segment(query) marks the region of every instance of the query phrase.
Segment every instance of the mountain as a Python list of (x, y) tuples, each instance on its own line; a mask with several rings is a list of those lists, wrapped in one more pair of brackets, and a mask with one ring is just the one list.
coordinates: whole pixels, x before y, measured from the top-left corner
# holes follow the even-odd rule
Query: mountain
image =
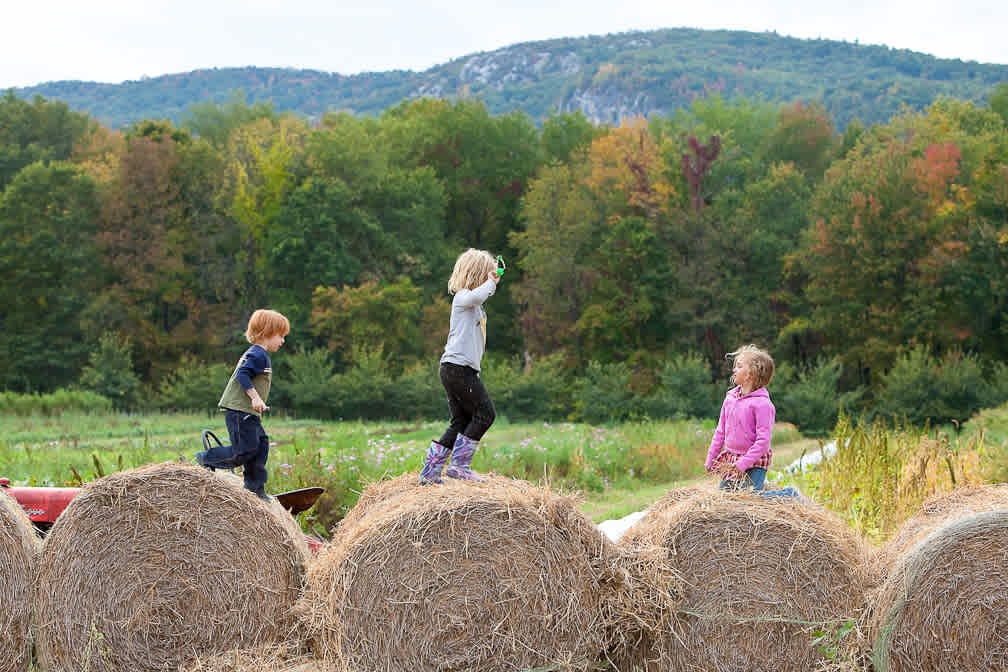
[(409, 98), (470, 96), (483, 99), (493, 114), (519, 109), (540, 121), (554, 109), (564, 112), (580, 110), (595, 122), (616, 123), (626, 116), (669, 115), (701, 96), (720, 94), (728, 100), (738, 97), (784, 102), (797, 100), (821, 102), (841, 127), (854, 118), (866, 124), (886, 121), (904, 106), (920, 110), (940, 95), (983, 102), (997, 83), (1008, 82), (1008, 66), (937, 58), (916, 52), (830, 40), (790, 38), (771, 33), (679, 28), (531, 42), (465, 56), (422, 72), (396, 71), (343, 75), (321, 71), (257, 67), (205, 69), (114, 84), (62, 80), (14, 90), (17, 96), (59, 99), (115, 128), (144, 119), (182, 119), (192, 104), (207, 101), (225, 102), (232, 91), (245, 91), (248, 102), (271, 101), (277, 111), (292, 111), (316, 120), (331, 109), (372, 116)]

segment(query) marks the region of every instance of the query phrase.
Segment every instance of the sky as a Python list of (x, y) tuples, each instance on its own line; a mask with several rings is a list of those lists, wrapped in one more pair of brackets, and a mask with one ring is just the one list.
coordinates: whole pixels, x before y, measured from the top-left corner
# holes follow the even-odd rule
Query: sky
[(827, 3), (805, 0), (732, 0), (725, 2), (666, 0), (497, 0), (288, 0), (179, 0), (154, 3), (147, 0), (50, 0), (8, 3), (0, 14), (0, 90), (59, 80), (81, 80), (113, 83), (213, 67), (292, 67), (348, 74), (399, 69), (420, 71), (466, 55), (528, 41), (678, 27), (775, 32), (792, 37), (834, 39), (913, 50), (944, 58), (1008, 64), (1008, 3), (1003, 0), (832, 0)]

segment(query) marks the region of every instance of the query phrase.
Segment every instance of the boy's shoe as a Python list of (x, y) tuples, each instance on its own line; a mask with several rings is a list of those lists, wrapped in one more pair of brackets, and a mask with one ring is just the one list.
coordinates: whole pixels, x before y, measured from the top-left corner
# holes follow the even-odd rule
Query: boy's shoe
[(212, 472), (215, 471), (215, 467), (212, 466), (206, 462), (207, 451), (199, 451), (195, 453), (194, 459), (196, 463)]
[(264, 489), (258, 490), (251, 490), (249, 491), (261, 500), (267, 503), (271, 503), (275, 499), (266, 493)]

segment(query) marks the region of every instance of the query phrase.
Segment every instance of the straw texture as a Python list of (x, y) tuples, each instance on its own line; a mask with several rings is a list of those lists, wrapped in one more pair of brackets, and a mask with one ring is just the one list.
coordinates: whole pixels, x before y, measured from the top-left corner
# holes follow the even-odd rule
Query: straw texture
[(43, 544), (37, 595), (38, 622), (37, 655), (48, 672), (171, 671), (201, 655), (288, 640), (297, 630), (294, 606), (303, 584), (307, 550), (302, 536), (294, 537), (279, 505), (268, 506), (230, 479), (192, 465), (167, 463), (112, 474), (85, 486), (56, 522)]
[(962, 489), (928, 501), (879, 554), (879, 563), (889, 562), (884, 582), (872, 598), (871, 636), (873, 643), (873, 659), (876, 672), (902, 672), (911, 670), (990, 671), (1008, 669), (1008, 500), (1004, 485)]
[(276, 645), (237, 649), (211, 655), (198, 657), (191, 663), (180, 668), (179, 672), (334, 672), (332, 667), (314, 659), (301, 647), (287, 642)]
[(31, 656), (31, 627), (33, 619), (33, 583), (37, 568), (38, 553), (40, 543), (28, 516), (15, 500), (0, 489), (0, 672), (23, 672), (28, 669)]
[(389, 490), (374, 491), (362, 499), (368, 510), (354, 517), (310, 565), (306, 590), (301, 602), (315, 655), (340, 669), (361, 672), (384, 670), (466, 670), (475, 672), (540, 668), (585, 670), (596, 664), (606, 645), (607, 624), (613, 598), (623, 587), (615, 561), (615, 548), (577, 508), (573, 499), (518, 481), (491, 475), (485, 484), (448, 481), (442, 486), (413, 486), (389, 495)]
[(867, 549), (836, 516), (815, 504), (785, 499), (768, 499), (745, 493), (724, 493), (712, 488), (691, 488), (670, 493), (620, 539), (619, 547), (630, 555), (645, 551), (658, 561), (654, 548), (664, 549), (668, 572), (677, 576), (682, 594), (669, 590), (670, 603), (662, 609), (662, 617), (649, 622), (646, 616), (637, 643), (613, 653), (620, 670), (705, 671), (751, 671), (809, 670), (824, 666), (828, 656), (813, 643), (814, 631), (838, 631), (843, 624), (863, 618), (866, 587), (870, 586)]

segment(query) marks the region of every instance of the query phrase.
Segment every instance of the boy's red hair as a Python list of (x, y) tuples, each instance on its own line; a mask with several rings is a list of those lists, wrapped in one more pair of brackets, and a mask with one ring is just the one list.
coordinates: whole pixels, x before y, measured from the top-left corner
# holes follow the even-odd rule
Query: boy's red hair
[(258, 343), (277, 334), (285, 336), (290, 332), (289, 320), (279, 312), (267, 309), (257, 309), (250, 317), (245, 334), (248, 343)]

